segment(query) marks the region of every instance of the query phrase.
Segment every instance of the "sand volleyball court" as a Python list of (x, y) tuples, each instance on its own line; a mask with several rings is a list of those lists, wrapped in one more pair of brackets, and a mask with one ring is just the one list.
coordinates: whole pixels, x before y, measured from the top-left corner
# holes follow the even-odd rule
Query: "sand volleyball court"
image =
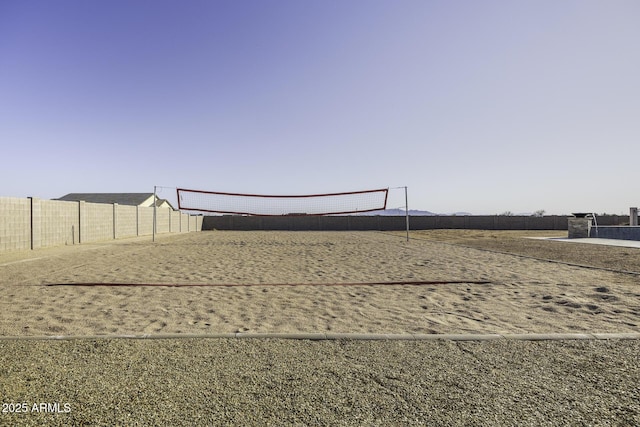
[[(628, 274), (628, 264), (617, 273), (615, 263), (597, 266), (584, 254), (581, 267), (560, 257), (579, 249), (567, 243), (534, 241), (508, 233), (474, 236), (473, 232), (420, 232), (408, 243), (399, 235), (371, 232), (212, 232), (162, 237), (153, 244), (149, 239), (42, 250), (0, 257), (0, 287), (3, 296), (0, 335), (15, 336), (156, 334), (267, 333), (391, 333), (396, 334), (638, 332), (640, 311), (639, 275)], [(611, 248), (590, 246), (591, 253), (604, 254)], [(536, 254), (522, 254), (522, 247), (536, 249)]]

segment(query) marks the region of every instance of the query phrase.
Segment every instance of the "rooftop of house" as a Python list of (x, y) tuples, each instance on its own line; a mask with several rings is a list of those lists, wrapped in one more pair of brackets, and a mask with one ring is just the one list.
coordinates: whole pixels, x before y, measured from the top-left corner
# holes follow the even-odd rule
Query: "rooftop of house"
[[(55, 200), (68, 201), (83, 201), (91, 203), (101, 203), (112, 204), (116, 203), (121, 205), (142, 206), (153, 206), (153, 193), (70, 193)], [(156, 205), (161, 206), (166, 203), (169, 207), (173, 208), (170, 202), (164, 199), (156, 199)]]

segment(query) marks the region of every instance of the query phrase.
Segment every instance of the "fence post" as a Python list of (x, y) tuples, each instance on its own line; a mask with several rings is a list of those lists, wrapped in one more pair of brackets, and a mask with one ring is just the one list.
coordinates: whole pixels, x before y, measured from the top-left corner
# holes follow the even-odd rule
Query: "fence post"
[(79, 244), (83, 243), (86, 238), (85, 234), (86, 230), (85, 203), (84, 201), (78, 201), (78, 222), (79, 226), (78, 235), (78, 240)]
[(113, 205), (113, 237), (115, 241), (117, 238), (117, 229), (118, 225), (117, 218), (117, 213), (118, 205), (119, 204), (115, 203)]
[(41, 247), (41, 210), (39, 198), (29, 197), (30, 201), (30, 246), (32, 250)]

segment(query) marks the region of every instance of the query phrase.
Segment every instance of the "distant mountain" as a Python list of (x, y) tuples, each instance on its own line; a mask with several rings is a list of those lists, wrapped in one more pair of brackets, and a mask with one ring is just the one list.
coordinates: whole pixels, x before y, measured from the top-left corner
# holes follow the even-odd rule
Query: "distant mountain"
[[(405, 216), (405, 210), (401, 209), (386, 209), (384, 210), (380, 210), (368, 212), (359, 213), (358, 215), (369, 216)], [(437, 214), (428, 211), (414, 210), (409, 209), (409, 216), (432, 216)]]
[[(405, 216), (405, 210), (401, 209), (387, 209), (383, 210), (361, 213), (357, 215), (374, 216)], [(472, 214), (465, 212), (459, 212), (447, 214), (441, 214), (430, 212), (431, 211), (415, 210), (409, 209), (409, 216), (431, 216), (446, 215), (467, 216)]]
[[(382, 210), (369, 212), (363, 212), (357, 215), (375, 216), (379, 215), (380, 216), (405, 216), (404, 209), (386, 209)], [(426, 211), (422, 211), (414, 209), (409, 209), (409, 216), (428, 216), (437, 215), (432, 212)]]

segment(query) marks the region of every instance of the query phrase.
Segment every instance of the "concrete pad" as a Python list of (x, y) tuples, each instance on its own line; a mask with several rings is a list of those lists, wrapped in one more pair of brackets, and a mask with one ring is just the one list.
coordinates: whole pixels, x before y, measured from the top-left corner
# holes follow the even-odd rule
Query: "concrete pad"
[(556, 238), (534, 237), (528, 237), (526, 238), (545, 240), (573, 243), (578, 243), (595, 244), (613, 246), (636, 248), (640, 248), (640, 241), (628, 240), (615, 239), (595, 238), (575, 238), (571, 239), (565, 238)]

